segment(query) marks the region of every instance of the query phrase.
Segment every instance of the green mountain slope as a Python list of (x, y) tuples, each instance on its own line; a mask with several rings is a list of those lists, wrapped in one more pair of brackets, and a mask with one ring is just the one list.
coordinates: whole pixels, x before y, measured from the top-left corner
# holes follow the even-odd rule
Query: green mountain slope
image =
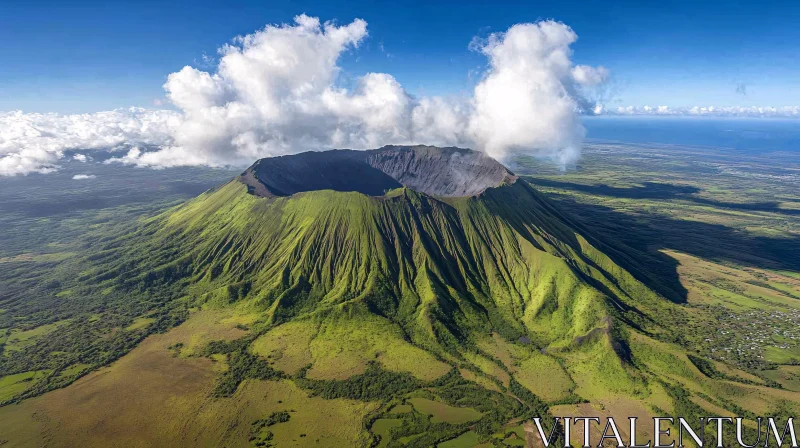
[[(522, 419), (561, 412), (613, 415), (618, 418), (675, 412), (687, 417), (715, 409), (740, 410), (731, 397), (745, 397), (755, 409), (779, 397), (757, 378), (729, 369), (722, 376), (709, 361), (689, 357), (670, 327), (687, 321), (681, 308), (644, 285), (648, 274), (628, 252), (609, 247), (498, 163), (470, 151), (453, 148), (391, 147), (367, 152), (336, 151), (262, 160), (233, 180), (163, 214), (136, 223), (126, 235), (106, 239), (92, 255), (64, 270), (60, 287), (71, 292), (84, 311), (49, 319), (63, 324), (58, 341), (6, 353), (0, 365), (8, 374), (40, 373), (45, 379), (9, 397), (22, 399), (69, 383), (92, 369), (117, 359), (151, 333), (175, 329), (182, 339), (162, 348), (182, 359), (207, 358), (223, 363), (207, 402), (188, 413), (216, 406), (232, 395), (242, 407), (254, 381), (285, 384), (328, 400), (351, 400), (372, 403), (354, 437), (365, 444), (425, 446), (462, 436), (473, 440), (503, 439)], [(269, 443), (277, 414), (255, 421), (251, 441)], [(228, 318), (198, 325), (215, 312)]]
[[(574, 230), (576, 226), (529, 186), (507, 173), (493, 177), (497, 184), (469, 197), (435, 196), (400, 187), (375, 197), (355, 191), (318, 190), (279, 196), (260, 197), (246, 177), (240, 178), (204, 194), (173, 211), (146, 223), (137, 233), (115, 243), (109, 254), (123, 263), (110, 271), (100, 268), (88, 282), (104, 280), (122, 290), (155, 291), (167, 285), (183, 284), (188, 295), (210, 306), (233, 306), (258, 316), (253, 335), (265, 334), (287, 324), (298, 328), (298, 344), (308, 344), (313, 353), (294, 361), (280, 354), (292, 372), (310, 363), (310, 375), (320, 378), (342, 378), (365, 371), (369, 362), (376, 359), (383, 368), (404, 371), (426, 379), (446, 372), (449, 366), (464, 365), (480, 372), (486, 338), (495, 333), (506, 341), (527, 343), (527, 351), (586, 353), (609, 364), (600, 379), (624, 390), (632, 380), (626, 330), (633, 327), (655, 336), (664, 332), (649, 316), (664, 301), (592, 245), (587, 238)], [(256, 341), (269, 354), (269, 335)], [(592, 370), (601, 365), (588, 363)]]
[(569, 222), (528, 185), (520, 181), (491, 188), (476, 197), (436, 198), (405, 188), (389, 192), (386, 196), (372, 197), (357, 192), (315, 191), (267, 200), (250, 194), (237, 179), (194, 200), (164, 217), (158, 218), (141, 232), (150, 234), (121, 257), (129, 261), (145, 255), (152, 268), (125, 280), (126, 284), (145, 287), (179, 278), (189, 281), (194, 291), (205, 291), (210, 300), (228, 302), (242, 301), (265, 315), (265, 321), (273, 325), (299, 318), (318, 318), (338, 313), (371, 313), (399, 326), (410, 342), (446, 357), (455, 348), (474, 339), (472, 335), (496, 332), (511, 340), (526, 336), (541, 347), (564, 348), (597, 329), (609, 332), (609, 315), (645, 323), (636, 305), (650, 305), (657, 297), (573, 230)]

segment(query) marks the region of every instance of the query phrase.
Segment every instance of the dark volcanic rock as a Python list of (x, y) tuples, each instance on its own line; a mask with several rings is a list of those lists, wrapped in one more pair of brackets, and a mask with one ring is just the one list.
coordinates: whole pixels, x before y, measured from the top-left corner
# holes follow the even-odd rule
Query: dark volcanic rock
[(342, 150), (319, 152), (307, 152), (293, 155), (261, 159), (242, 174), (241, 180), (251, 187), (251, 192), (260, 196), (289, 196), (298, 192), (329, 189), (339, 191), (356, 191), (375, 196), (382, 195), (388, 190), (401, 187), (400, 183), (387, 174), (369, 165), (366, 160), (362, 151)]
[(339, 191), (355, 191), (374, 196), (382, 195), (390, 190), (404, 185), (416, 191), (437, 196), (470, 196), (478, 194), (489, 188), (498, 186), (505, 182), (514, 182), (517, 178), (501, 164), (480, 152), (457, 148), (387, 146), (379, 149), (366, 151), (338, 150), (319, 152), (309, 152), (293, 155), (261, 159), (243, 173), (239, 180), (248, 185), (251, 193), (264, 197), (287, 196), (300, 192), (327, 189)]

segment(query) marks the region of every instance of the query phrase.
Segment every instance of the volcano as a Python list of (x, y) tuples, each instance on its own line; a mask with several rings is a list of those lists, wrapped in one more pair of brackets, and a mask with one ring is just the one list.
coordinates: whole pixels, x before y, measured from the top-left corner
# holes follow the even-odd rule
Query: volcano
[[(68, 434), (102, 433), (98, 444), (108, 443), (107, 434), (125, 434), (131, 420), (114, 417), (134, 412), (137, 428), (159, 428), (148, 441), (173, 446), (221, 445), (230, 446), (308, 446), (307, 432), (322, 446), (431, 446), (465, 437), (464, 446), (495, 440), (520, 445), (523, 419), (543, 417), (550, 426), (555, 415), (649, 416), (681, 411), (684, 417), (703, 414), (696, 400), (722, 407), (737, 393), (769, 400), (759, 378), (687, 353), (670, 327), (690, 321), (683, 310), (651, 287), (647, 273), (631, 250), (608, 244), (496, 160), (468, 149), (421, 146), (390, 146), (368, 151), (332, 150), (260, 159), (236, 178), (168, 211), (133, 224), (131, 232), (106, 240), (59, 286), (85, 298), (87, 313), (113, 306), (125, 314), (91, 335), (93, 345), (74, 360), (87, 371), (123, 357), (106, 371), (94, 372), (63, 389), (26, 401), (14, 417), (46, 414)], [(24, 399), (75, 380), (53, 374)], [(53, 351), (44, 347), (26, 352), (44, 367), (55, 364)], [(114, 412), (101, 412), (92, 406), (115, 406), (127, 403)], [(135, 387), (136, 401), (116, 398)], [(82, 409), (78, 420), (62, 409)], [(100, 321), (88, 316), (79, 329)]]
[(472, 339), (473, 334), (501, 333), (511, 340), (524, 338), (545, 349), (570, 345), (599, 329), (611, 335), (610, 316), (615, 313), (636, 315), (636, 297), (655, 295), (595, 247), (573, 223), (531, 187), (498, 162), (479, 152), (455, 148), (390, 146), (370, 151), (339, 150), (307, 153), (259, 160), (238, 178), (195, 199), (169, 216), (152, 252), (184, 252), (172, 265), (181, 266), (181, 275), (191, 276), (193, 285), (214, 290), (216, 285), (231, 293), (225, 300), (250, 302), (275, 324), (300, 318), (331, 319), (362, 314), (395, 330), (402, 340), (447, 358), (449, 349)]

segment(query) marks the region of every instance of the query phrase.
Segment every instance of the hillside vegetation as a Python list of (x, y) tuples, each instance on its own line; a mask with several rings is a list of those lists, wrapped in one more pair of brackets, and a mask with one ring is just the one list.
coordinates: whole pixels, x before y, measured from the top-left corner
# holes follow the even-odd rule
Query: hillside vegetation
[[(504, 170), (494, 184), (470, 196), (433, 196), (402, 185), (374, 196), (350, 189), (259, 195), (256, 169), (177, 207), (131, 225), (124, 235), (108, 237), (93, 248), (91, 255), (58, 265), (57, 282), (39, 290), (61, 298), (54, 307), (40, 306), (45, 299), (3, 300), (0, 398), (22, 405), (0, 408), (0, 420), (32, 425), (24, 416), (37, 408), (78, 435), (93, 422), (73, 421), (50, 397), (90, 409), (93, 393), (106, 399), (93, 402), (96, 407), (120, 393), (126, 381), (134, 382), (137, 366), (165, 366), (185, 374), (185, 383), (162, 378), (149, 386), (155, 394), (174, 396), (175, 413), (205, 413), (205, 418), (184, 422), (183, 431), (177, 433), (162, 425), (142, 437), (168, 437), (173, 445), (192, 445), (191, 435), (205, 431), (216, 444), (270, 446), (303, 445), (311, 440), (333, 436), (350, 444), (421, 447), (475, 441), (511, 446), (525, 437), (520, 422), (534, 416), (551, 416), (575, 406), (595, 406), (591, 414), (648, 417), (652, 413), (765, 412), (778, 400), (800, 404), (800, 393), (771, 388), (764, 379), (687, 353), (676, 327), (690, 320), (682, 307), (647, 286), (653, 278), (627, 248), (610, 248), (526, 183)], [(143, 422), (156, 418), (161, 399), (143, 399), (129, 405), (142, 410)], [(109, 376), (93, 371), (138, 348), (111, 366)], [(185, 392), (158, 389), (158, 381), (167, 381)], [(318, 420), (343, 423), (335, 431)], [(347, 412), (356, 412), (360, 424), (354, 426)], [(437, 186), (437, 182), (418, 179), (420, 185)], [(78, 383), (36, 398), (44, 391)], [(0, 440), (10, 431), (0, 425)], [(43, 435), (47, 423), (36, 422)]]

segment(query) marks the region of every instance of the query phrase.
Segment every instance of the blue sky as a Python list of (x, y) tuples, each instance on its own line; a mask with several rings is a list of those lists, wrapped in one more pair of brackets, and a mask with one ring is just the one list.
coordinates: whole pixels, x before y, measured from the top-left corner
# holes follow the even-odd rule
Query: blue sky
[[(552, 2), (421, 2), (388, 5), (383, 2), (269, 2), (257, 1), (195, 2), (153, 1), (117, 2), (82, 1), (55, 2), (5, 0), (0, 7), (0, 59), (0, 111), (78, 113), (132, 106), (154, 107), (154, 99), (163, 98), (166, 76), (186, 65), (202, 67), (202, 55), (216, 56), (216, 49), (236, 35), (251, 33), (269, 23), (290, 22), (299, 12), (345, 24), (362, 17), (368, 24), (369, 36), (359, 49), (346, 53), (341, 60), (344, 80), (371, 72), (390, 72), (410, 93), (418, 95), (448, 95), (471, 90), (486, 58), (467, 49), (471, 38), (503, 30), (516, 23), (552, 18), (570, 25), (580, 38), (573, 46), (575, 63), (605, 66), (611, 70), (616, 100), (621, 105), (716, 106), (783, 106), (800, 104), (800, 2), (733, 2), (711, 1), (673, 2)], [(745, 84), (746, 95), (736, 92), (738, 84)]]

